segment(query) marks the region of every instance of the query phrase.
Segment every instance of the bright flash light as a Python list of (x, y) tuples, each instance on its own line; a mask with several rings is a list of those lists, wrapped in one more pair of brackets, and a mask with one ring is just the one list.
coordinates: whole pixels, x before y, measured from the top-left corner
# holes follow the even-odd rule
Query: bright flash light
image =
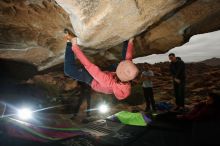
[(23, 109), (18, 110), (18, 117), (22, 120), (27, 120), (31, 118), (32, 118), (32, 111), (31, 110), (27, 108), (23, 108)]
[(100, 113), (107, 113), (109, 110), (109, 106), (105, 104), (103, 104), (99, 106), (98, 109)]

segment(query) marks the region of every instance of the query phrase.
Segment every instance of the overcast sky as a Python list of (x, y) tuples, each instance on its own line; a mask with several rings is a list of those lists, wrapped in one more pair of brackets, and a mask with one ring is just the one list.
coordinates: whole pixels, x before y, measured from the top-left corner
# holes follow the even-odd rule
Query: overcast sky
[(168, 52), (164, 54), (155, 54), (143, 57), (141, 57), (133, 59), (134, 63), (142, 63), (146, 62), (152, 64), (159, 62), (169, 61), (168, 60), (168, 54), (171, 53), (171, 52), (177, 54), (175, 55), (181, 57), (184, 62), (196, 62), (201, 61), (215, 57), (218, 58), (220, 58), (220, 30), (214, 32), (197, 35), (191, 37), (189, 42), (180, 47), (176, 47), (172, 49)]

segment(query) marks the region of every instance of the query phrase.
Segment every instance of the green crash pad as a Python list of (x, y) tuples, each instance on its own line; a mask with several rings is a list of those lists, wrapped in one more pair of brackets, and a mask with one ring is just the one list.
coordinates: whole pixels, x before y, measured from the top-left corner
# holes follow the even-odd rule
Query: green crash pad
[(119, 119), (121, 123), (129, 125), (140, 126), (146, 126), (147, 124), (145, 120), (144, 119), (143, 115), (140, 113), (133, 113), (126, 111), (122, 111), (115, 114), (115, 116)]

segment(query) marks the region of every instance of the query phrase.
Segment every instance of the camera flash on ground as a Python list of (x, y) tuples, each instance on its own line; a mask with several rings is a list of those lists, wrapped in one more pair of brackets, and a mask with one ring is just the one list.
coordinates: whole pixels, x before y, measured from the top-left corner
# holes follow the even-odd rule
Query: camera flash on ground
[(27, 108), (23, 108), (22, 110), (21, 108), (18, 112), (18, 117), (22, 120), (27, 120), (32, 118), (32, 111), (31, 110)]
[(105, 104), (101, 104), (98, 108), (99, 112), (105, 114), (103, 113), (107, 113), (109, 110), (109, 106)]

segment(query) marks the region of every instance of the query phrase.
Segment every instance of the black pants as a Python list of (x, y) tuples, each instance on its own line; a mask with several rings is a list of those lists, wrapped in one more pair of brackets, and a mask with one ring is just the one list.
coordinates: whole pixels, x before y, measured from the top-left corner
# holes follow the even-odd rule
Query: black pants
[(146, 87), (148, 88), (143, 87), (144, 96), (146, 101), (146, 110), (149, 109), (150, 109), (150, 106), (153, 110), (157, 109), (155, 107), (155, 102), (153, 92), (153, 88), (151, 87)]
[(179, 84), (175, 82), (173, 83), (174, 87), (174, 93), (176, 101), (176, 105), (179, 106), (184, 106), (185, 92), (185, 82), (183, 81), (182, 80), (180, 84)]
[(80, 97), (75, 108), (74, 109), (74, 113), (76, 116), (79, 111), (80, 107), (83, 102), (84, 99), (86, 99), (87, 103), (87, 109), (86, 113), (87, 111), (87, 116), (89, 116), (90, 105), (91, 95), (91, 87), (85, 83), (83, 82), (77, 82), (79, 83), (81, 87), (79, 88), (81, 88), (80, 93)]

